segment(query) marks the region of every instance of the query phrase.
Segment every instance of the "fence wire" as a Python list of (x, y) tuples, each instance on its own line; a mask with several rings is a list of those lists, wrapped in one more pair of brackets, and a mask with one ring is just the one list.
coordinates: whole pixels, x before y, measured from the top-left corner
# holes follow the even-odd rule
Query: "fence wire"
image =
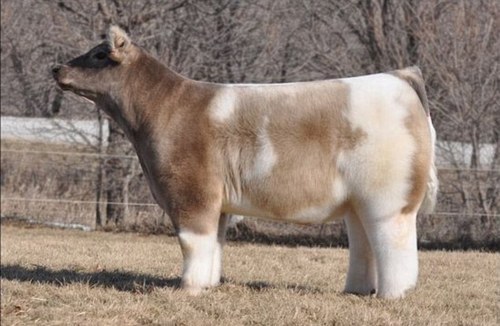
[[(4, 153), (30, 154), (39, 155), (57, 155), (73, 157), (83, 157), (102, 158), (104, 159), (109, 158), (132, 159), (138, 160), (137, 155), (102, 154), (100, 153), (80, 152), (60, 151), (44, 151), (28, 150), (6, 149), (2, 149), (1, 152)], [(474, 172), (487, 172), (500, 173), (500, 167), (496, 168), (472, 168), (443, 165), (436, 168), (440, 171), (451, 171)]]
[[(53, 198), (33, 198), (11, 197), (5, 197), (1, 196), (1, 201), (10, 201), (27, 202), (50, 203), (58, 203), (73, 204), (77, 205), (82, 204), (94, 205), (99, 204), (113, 205), (130, 206), (157, 207), (160, 207), (156, 204), (149, 203), (123, 202), (100, 202), (94, 201), (72, 200)], [(445, 215), (448, 216), (460, 216), (465, 215), (475, 217), (487, 216), (496, 218), (500, 216), (500, 214), (473, 213), (455, 212), (437, 211), (439, 212), (434, 212), (428, 215), (441, 216)]]
[[(6, 161), (16, 169), (23, 170), (28, 168), (33, 175), (48, 167), (58, 170), (62, 167), (54, 166), (53, 160), (57, 157), (65, 157), (65, 168), (69, 171), (79, 171), (80, 175), (74, 173), (69, 177), (54, 181), (77, 184), (76, 188), (83, 183), (96, 184), (96, 167), (87, 161), (82, 161), (82, 158), (88, 158), (95, 161), (111, 159), (133, 160), (135, 165), (138, 160), (136, 155), (105, 154), (88, 152), (18, 149), (2, 149), (2, 164)], [(57, 207), (69, 207), (66, 205), (86, 205), (96, 207), (112, 206), (146, 208), (150, 207), (159, 208), (157, 204), (151, 202), (133, 201), (122, 202), (108, 201), (104, 198), (99, 201), (95, 200), (85, 200), (80, 198), (89, 197), (88, 192), (86, 196), (81, 196), (77, 193), (71, 193), (71, 196), (63, 196), (59, 197), (43, 195), (43, 191), (38, 191), (35, 187), (24, 193), (4, 191), (4, 169), (2, 165), (2, 193), (1, 200), (3, 208), (8, 203), (26, 203), (51, 204)], [(495, 212), (489, 213), (470, 211), (440, 210), (429, 215), (456, 218), (464, 216), (481, 218), (486, 217), (496, 220), (500, 218), (500, 214)], [(484, 173), (500, 175), (500, 168), (474, 168), (447, 166), (438, 166), (439, 172), (475, 173)], [(17, 156), (24, 156), (29, 157), (19, 160)], [(67, 159), (76, 158), (75, 162)], [(93, 190), (90, 184), (87, 188)], [(2, 217), (5, 214), (2, 208)], [(140, 181), (145, 184), (144, 180)]]

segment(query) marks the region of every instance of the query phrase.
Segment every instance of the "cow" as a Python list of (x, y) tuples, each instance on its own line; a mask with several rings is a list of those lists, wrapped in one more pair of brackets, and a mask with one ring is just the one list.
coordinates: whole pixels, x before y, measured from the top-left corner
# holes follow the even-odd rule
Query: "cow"
[(418, 270), (416, 219), (418, 210), (430, 212), (435, 202), (438, 183), (434, 161), (435, 132), (431, 121), (422, 74), (416, 66), (390, 72), (347, 78), (280, 84), (225, 84), (196, 81), (182, 76), (165, 66), (132, 41), (125, 31), (112, 25), (104, 42), (69, 62), (52, 68), (52, 74), (59, 86), (93, 102), (117, 123), (134, 146), (146, 179), (156, 202), (170, 217), (176, 231), (183, 256), (182, 288), (193, 295), (220, 284), (222, 253), (228, 219), (231, 214), (308, 224), (344, 219), (347, 226), (349, 245), (349, 266), (344, 292), (362, 295), (376, 294), (379, 298), (399, 298), (416, 285)]

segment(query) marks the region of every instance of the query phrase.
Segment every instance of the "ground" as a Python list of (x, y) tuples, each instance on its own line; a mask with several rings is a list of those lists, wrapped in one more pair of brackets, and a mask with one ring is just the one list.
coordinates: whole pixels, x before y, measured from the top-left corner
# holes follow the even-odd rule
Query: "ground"
[(404, 299), (393, 301), (342, 294), (347, 267), (348, 251), (344, 249), (269, 246), (237, 243), (229, 243), (224, 254), (224, 284), (197, 297), (189, 296), (177, 289), (181, 267), (181, 251), (175, 238), (127, 233), (89, 232), (3, 225), (1, 231), (1, 325), (139, 325), (143, 324), (178, 325), (447, 325), (497, 325), (499, 315), (500, 257), (498, 253), (432, 251), (420, 252), (420, 274), (418, 286)]

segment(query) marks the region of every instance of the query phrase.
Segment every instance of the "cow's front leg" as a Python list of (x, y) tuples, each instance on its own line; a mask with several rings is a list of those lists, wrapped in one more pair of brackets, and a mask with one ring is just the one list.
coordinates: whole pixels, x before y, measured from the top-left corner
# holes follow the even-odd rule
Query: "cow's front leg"
[(216, 286), (220, 283), (222, 266), (222, 249), (225, 237), (226, 219), (226, 215), (221, 215), (219, 219), (214, 219), (215, 226), (207, 228), (204, 232), (199, 230), (199, 228), (191, 228), (184, 226), (179, 229), (178, 237), (180, 243), (184, 261), (181, 287), (189, 293), (195, 295), (200, 293), (203, 289)]

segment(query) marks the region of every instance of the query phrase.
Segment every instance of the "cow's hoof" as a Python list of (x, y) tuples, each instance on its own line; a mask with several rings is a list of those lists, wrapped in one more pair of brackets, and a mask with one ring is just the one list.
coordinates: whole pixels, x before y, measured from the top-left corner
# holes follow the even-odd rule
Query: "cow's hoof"
[(355, 286), (357, 287), (350, 286), (346, 286), (344, 290), (344, 293), (362, 296), (374, 295), (376, 293), (376, 289), (375, 289), (371, 287), (367, 287)]

